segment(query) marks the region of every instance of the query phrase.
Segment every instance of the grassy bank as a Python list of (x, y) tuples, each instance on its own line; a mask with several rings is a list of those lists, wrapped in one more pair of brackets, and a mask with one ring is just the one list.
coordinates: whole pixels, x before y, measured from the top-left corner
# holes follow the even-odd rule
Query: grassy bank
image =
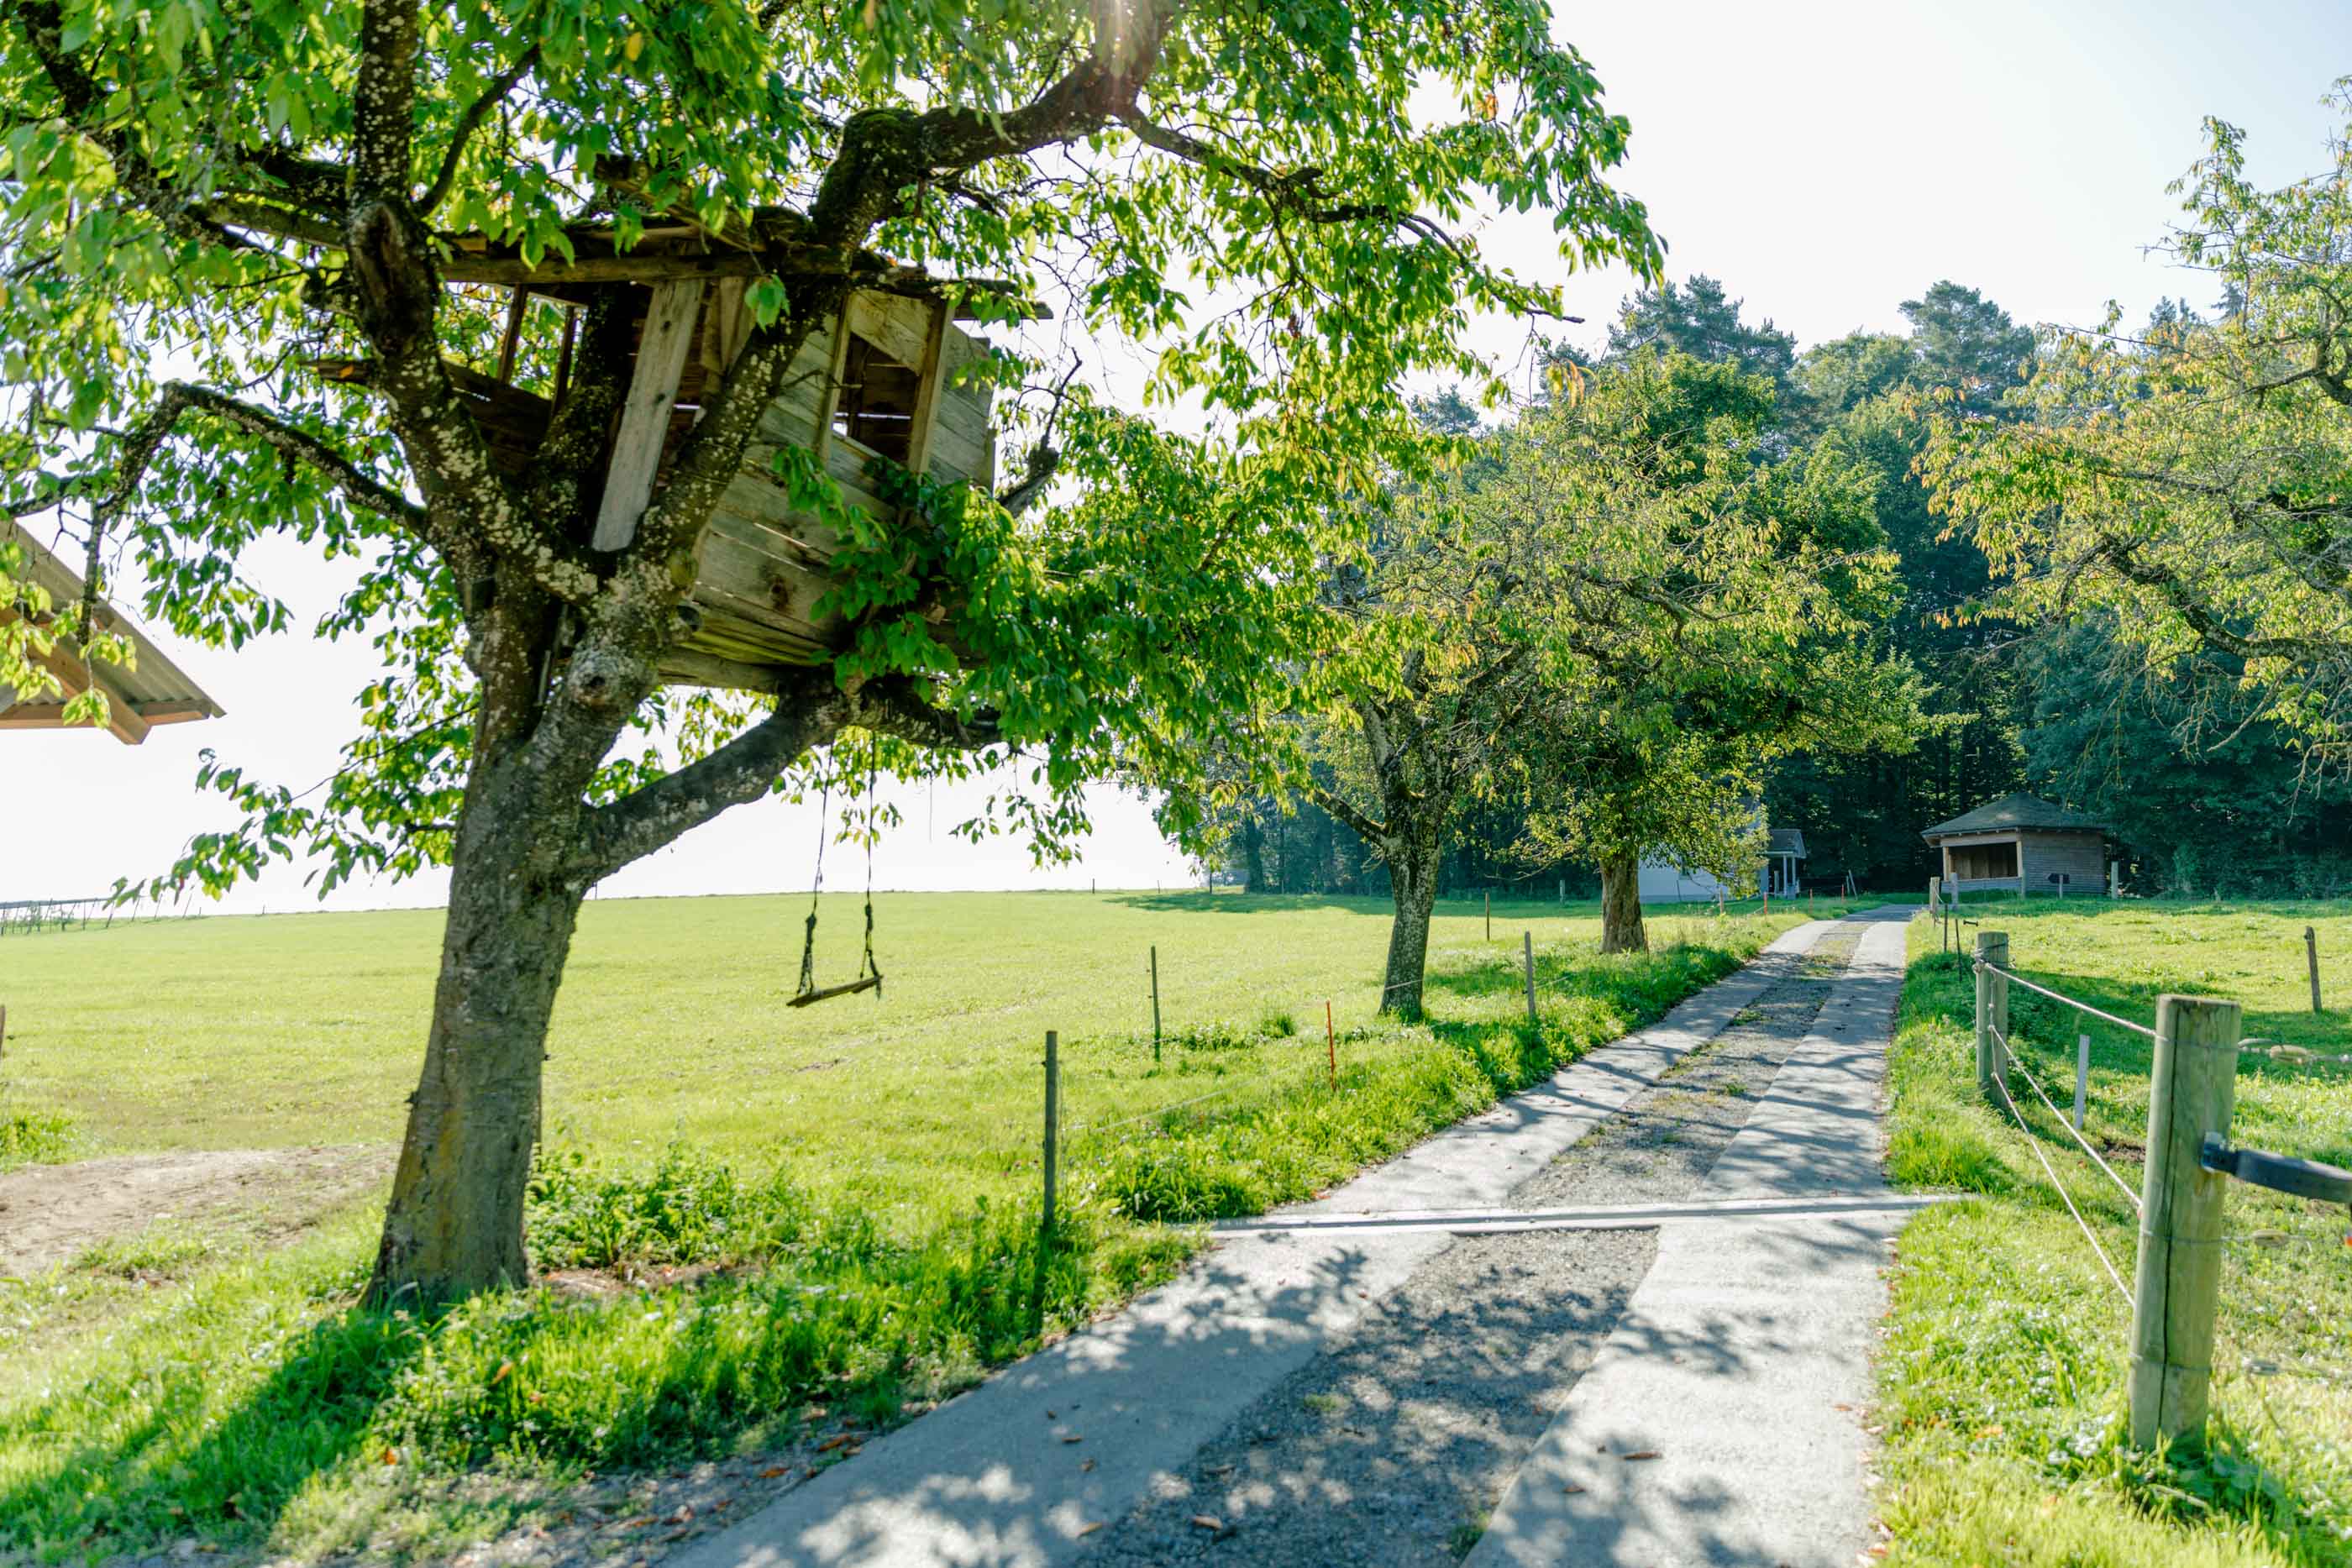
[[(63, 1330), (38, 1310), (16, 1315), (17, 1363), (0, 1382), (0, 1543), (53, 1556), (104, 1556), (185, 1537), (304, 1554), (355, 1544), (425, 1552), (529, 1517), (547, 1485), (581, 1473), (773, 1445), (815, 1423), (885, 1427), (1035, 1344), (1033, 1312), (1055, 1333), (1166, 1275), (1201, 1239), (1171, 1223), (1251, 1211), (1324, 1188), (1651, 1018), (1736, 965), (1799, 916), (1664, 923), (1683, 942), (1642, 957), (1599, 957), (1591, 911), (1498, 906), (1494, 941), (1466, 905), (1441, 916), (1426, 1021), (1408, 1028), (1372, 1019), (1383, 913), (1377, 904), (1198, 896), (1000, 895), (898, 901), (905, 948), (881, 1009), (859, 998), (798, 1014), (779, 1007), (795, 958), (772, 942), (787, 905), (740, 900), (593, 908), (554, 1041), (551, 1147), (532, 1191), (532, 1245), (555, 1282), (430, 1320), (354, 1309), (373, 1228), (363, 1202), (275, 1253), (146, 1239), (126, 1289), (121, 1248), (32, 1287), (63, 1303)], [(112, 1148), (387, 1136), (415, 1061), (420, 931), (394, 943), (408, 915), (141, 927), (131, 943), (186, 944), (173, 1006), (139, 1014), (86, 983), (77, 1003), (66, 936), (52, 942), (54, 990), (30, 1011), (30, 1096), (69, 1108), (93, 1138)], [(1036, 1233), (1037, 1031), (1059, 1028), (1069, 1071), (1063, 1233), (1042, 1260)], [(1142, 956), (1159, 945), (1169, 1037), (1154, 1061)], [(1540, 1023), (1525, 1022), (1517, 936), (1536, 933)], [(1336, 1001), (1338, 1082), (1322, 1030), (1322, 994)], [(449, 1485), (467, 1472), (511, 1483), (487, 1490)]]
[[(1882, 1516), (1895, 1535), (1889, 1562), (2168, 1568), (2352, 1563), (2352, 1258), (2346, 1214), (2232, 1185), (2210, 1439), (2201, 1450), (2137, 1454), (2122, 1438), (2129, 1312), (2008, 1113), (1979, 1097), (1974, 1082), (1971, 978), (1937, 955), (1935, 926), (1917, 921), (1891, 1066), (1890, 1170), (1900, 1182), (1980, 1193), (1981, 1200), (1926, 1213), (1906, 1230), (1880, 1370), (1885, 1446)], [(2326, 905), (2065, 905), (2039, 902), (1972, 910), (1988, 929), (2006, 930), (2018, 971), (2122, 1017), (2152, 1023), (2156, 996), (2169, 990), (2241, 999), (2248, 1035), (2337, 1051), (2352, 1050), (2352, 1016), (2309, 1013), (2301, 931), (2316, 923), (2324, 953), (2352, 957), (2352, 919)], [(2093, 1038), (2086, 1134), (2137, 1191), (2146, 1135), (2150, 1042), (2029, 993), (2012, 992), (2012, 1029), (2021, 1061), (2063, 1110), (2071, 1102), (2077, 1034)], [(2234, 1135), (2242, 1143), (2352, 1165), (2352, 1073), (2247, 1059), (2239, 1078)], [(2128, 1285), (2137, 1230), (2130, 1205), (2080, 1151), (2020, 1076), (2011, 1087), (2042, 1150)]]

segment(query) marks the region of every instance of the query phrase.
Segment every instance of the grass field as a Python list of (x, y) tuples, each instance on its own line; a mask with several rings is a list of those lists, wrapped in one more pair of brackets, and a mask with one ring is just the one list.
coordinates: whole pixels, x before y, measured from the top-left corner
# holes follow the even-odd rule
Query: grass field
[[(1200, 1240), (1176, 1224), (1306, 1197), (1646, 1020), (1740, 961), (1801, 915), (1653, 921), (1655, 954), (1601, 959), (1592, 909), (1498, 904), (1490, 943), (1475, 905), (1444, 906), (1433, 941), (1428, 1019), (1411, 1028), (1374, 1019), (1386, 902), (1211, 894), (884, 895), (877, 911), (887, 994), (789, 1010), (803, 904), (780, 898), (606, 903), (587, 909), (550, 1044), (549, 1145), (530, 1211), (538, 1264), (656, 1281), (601, 1301), (544, 1287), (428, 1321), (355, 1311), (376, 1211), (363, 1197), (275, 1250), (237, 1233), (163, 1223), (0, 1297), (0, 1547), (91, 1558), (188, 1537), (307, 1554), (364, 1542), (372, 1553), (428, 1552), (529, 1518), (540, 1489), (564, 1477), (775, 1441), (818, 1419), (885, 1426), (1035, 1343), (1034, 1313), (1055, 1333), (1166, 1275)], [(82, 1153), (391, 1142), (416, 1069), (436, 952), (437, 915), (390, 913), (155, 923), (11, 941), (1, 955), (11, 1031), (0, 1115), (65, 1116)], [(1066, 1071), (1065, 1230), (1042, 1259), (1036, 1235), (1040, 1044), (1060, 1030)], [(859, 913), (848, 897), (825, 907), (820, 978), (854, 969)], [(1535, 934), (1541, 1022), (1524, 1021), (1520, 931)], [(1157, 946), (1166, 1041), (1154, 1062), (1146, 954)], [(451, 1477), (487, 1469), (513, 1486), (459, 1493)], [(1322, 1022), (1328, 998), (1338, 1025), (1336, 1091)]]
[[(2064, 1209), (2021, 1131), (1976, 1092), (1971, 1037), (1972, 980), (1938, 956), (1935, 925), (1914, 922), (1911, 961), (1892, 1065), (1891, 1169), (1898, 1181), (1983, 1193), (1985, 1198), (1923, 1215), (1906, 1230), (1880, 1375), (1885, 1447), (1882, 1513), (1895, 1538), (1889, 1562), (2175, 1568), (2352, 1563), (2352, 1216), (2232, 1184), (2210, 1441), (2203, 1451), (2136, 1456), (2121, 1439), (2129, 1312)], [(2244, 1004), (2246, 1035), (2336, 1051), (2352, 1051), (2352, 921), (2338, 905), (2011, 903), (1971, 910), (1987, 929), (2006, 930), (2017, 971), (2122, 1017), (2151, 1023), (2160, 992), (2223, 996)], [(2087, 1134), (2137, 1190), (2146, 1134), (2151, 1043), (2030, 993), (2012, 991), (2011, 1025), (2021, 1061), (2063, 1109), (2071, 1104), (2076, 1035), (2093, 1036)], [(2352, 1166), (2352, 1071), (2246, 1059), (2238, 1081), (2233, 1137), (2250, 1145)], [(2011, 1089), (2048, 1157), (2128, 1284), (2137, 1233), (2130, 1207), (2018, 1077)], [(2309, 1012), (2302, 931), (2317, 927), (2331, 1011)]]

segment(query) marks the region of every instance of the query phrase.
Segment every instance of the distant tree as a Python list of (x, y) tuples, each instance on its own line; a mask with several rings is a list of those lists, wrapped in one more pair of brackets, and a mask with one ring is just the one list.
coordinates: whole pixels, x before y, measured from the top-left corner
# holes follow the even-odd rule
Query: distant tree
[(1942, 279), (1917, 299), (1905, 301), (1900, 308), (1911, 327), (1911, 347), (1916, 364), (1910, 385), (1946, 392), (1958, 405), (1973, 413), (1990, 413), (2015, 388), (2032, 365), (2035, 345), (2033, 334), (1976, 289)]
[(2310, 769), (2293, 733), (2263, 716), (2263, 695), (2242, 689), (2243, 665), (2227, 655), (2200, 651), (2184, 654), (2167, 668), (2152, 669), (2106, 611), (2097, 611), (2033, 641), (2025, 660), (2032, 703), (2021, 737), (2032, 788), (2102, 819), (2137, 853), (2141, 890), (2221, 896), (2336, 896), (2352, 885), (2352, 780)]
[(1381, 1011), (1411, 1017), (1421, 1009), (1430, 924), (1446, 850), (1468, 810), (1511, 789), (1508, 746), (1542, 698), (1547, 650), (1562, 607), (1535, 531), (1515, 519), (1467, 509), (1491, 465), (1475, 453), (1386, 501), (1367, 564), (1340, 568), (1329, 591), (1334, 615), (1349, 628), (1325, 675), (1330, 693), (1323, 751), (1337, 766), (1330, 777), (1305, 782), (1306, 797), (1362, 837), (1386, 868), (1394, 913), (1384, 967)]
[(1778, 392), (1787, 390), (1796, 361), (1796, 340), (1767, 320), (1753, 326), (1742, 319), (1743, 301), (1729, 298), (1720, 281), (1698, 274), (1679, 287), (1670, 280), (1637, 293), (1622, 305), (1619, 319), (1609, 329), (1607, 358), (1622, 361), (1645, 350), (1682, 353), (1701, 361), (1731, 364), (1747, 373), (1766, 376)]
[[(1925, 459), (1937, 507), (1969, 529), (2005, 579), (2000, 605), (2025, 623), (2060, 622), (2099, 606), (2158, 673), (2199, 647), (2238, 662), (2273, 716), (2325, 755), (2352, 758), (2352, 130), (2332, 140), (2328, 170), (2275, 189), (2249, 180), (2238, 129), (2209, 120), (2210, 151), (2180, 183), (2188, 221), (2168, 242), (2176, 260), (2216, 273), (2230, 294), (2225, 314), (2209, 324), (2170, 311), (2140, 333), (2127, 332), (2115, 312), (2098, 331), (2055, 333), (2010, 423), (1958, 413), (1941, 423)], [(2352, 123), (2352, 87), (2335, 99)]]
[(1527, 799), (1529, 843), (1544, 858), (1580, 852), (1601, 866), (1604, 952), (1646, 949), (1637, 876), (1645, 854), (1736, 877), (1754, 857), (1754, 808), (1768, 766), (1797, 749), (1832, 753), (1908, 747), (1917, 723), (1918, 685), (1906, 663), (1873, 646), (1867, 623), (1885, 605), (1895, 566), (1873, 514), (1874, 475), (1832, 443), (1775, 459), (1770, 440), (1776, 401), (1769, 379), (1685, 356), (1646, 350), (1597, 375), (1588, 396), (1532, 415), (1502, 441), (1497, 476), (1475, 497), (1475, 509), (1532, 532), (1558, 600), (1532, 719), (1507, 733), (1513, 768)]
[(1964, 407), (2001, 418), (2003, 391), (2017, 386), (2032, 364), (2032, 337), (1975, 289), (1941, 280), (1902, 308), (1914, 330), (1906, 335), (1855, 334), (1808, 350), (1795, 375), (1804, 397), (1796, 413), (1803, 439), (1835, 441), (1878, 473), (1877, 515), (1889, 544), (1901, 558), (1900, 596), (1879, 622), (1890, 648), (1910, 660), (1931, 685), (1917, 746), (1908, 752), (1850, 756), (1805, 752), (1778, 766), (1768, 794), (1774, 822), (1805, 827), (1816, 873), (1849, 868), (1878, 886), (1908, 884), (1929, 872), (1920, 830), (2024, 785), (2024, 761), (2016, 733), (2031, 697), (2015, 658), (2019, 629), (1977, 613), (1992, 580), (1983, 552), (1934, 515), (1916, 469), (1937, 407)]
[[(177, 875), (215, 888), (277, 858), (317, 852), (327, 877), (450, 866), (449, 909), (433, 1016), (370, 1293), (375, 1301), (441, 1298), (523, 1280), (522, 1206), (548, 1024), (582, 900), (594, 883), (845, 747), (840, 774), (952, 769), (1017, 746), (1038, 759), (1015, 810), (1048, 852), (1083, 823), (1081, 782), (1125, 768), (1183, 776), (1206, 747), (1240, 737), (1323, 620), (1313, 597), (1323, 562), (1351, 549), (1349, 496), (1379, 484), (1411, 437), (1401, 389), (1420, 373), (1488, 382), (1460, 334), (1469, 317), (1557, 314), (1559, 296), (1488, 263), (1457, 214), (1549, 208), (1567, 261), (1656, 263), (1642, 209), (1604, 184), (1628, 133), (1536, 0), (1136, 4), (526, 6), (322, 0), (301, 8), (0, 1), (0, 511), (77, 528), (93, 568), (90, 602), (45, 606), (17, 575), (0, 577), (0, 683), (43, 692), (51, 655), (122, 658), (98, 622), (114, 550), (134, 548), (147, 612), (184, 635), (227, 646), (289, 626), (289, 611), (249, 576), (248, 547), (273, 532), (352, 563), (357, 583), (322, 629), (373, 637), (385, 656), (341, 776), (315, 798), (208, 765), (244, 824), (198, 840)], [(660, 684), (663, 654), (688, 635), (699, 547), (798, 351), (861, 287), (917, 288), (1000, 320), (1052, 286), (1058, 309), (1154, 365), (1150, 407), (1197, 402), (1209, 430), (1179, 434), (1071, 391), (1049, 443), (1034, 417), (1019, 482), (994, 497), (881, 469), (890, 517), (854, 509), (813, 463), (778, 455), (794, 498), (839, 541), (821, 602), (845, 630), (811, 667), (780, 669), (755, 706), (689, 705)], [(752, 268), (749, 345), (708, 386), (695, 423), (622, 549), (591, 544), (610, 430), (628, 383), (642, 288), (612, 278), (649, 226), (701, 232), (711, 255)], [(499, 361), (505, 298), (445, 282), (461, 256), (520, 274), (555, 259), (585, 308), (563, 401), (541, 444), (503, 468), (460, 384)], [(526, 372), (552, 372), (558, 329), (539, 312), (517, 346)], [(1011, 353), (981, 368), (1009, 391), (1063, 380)]]

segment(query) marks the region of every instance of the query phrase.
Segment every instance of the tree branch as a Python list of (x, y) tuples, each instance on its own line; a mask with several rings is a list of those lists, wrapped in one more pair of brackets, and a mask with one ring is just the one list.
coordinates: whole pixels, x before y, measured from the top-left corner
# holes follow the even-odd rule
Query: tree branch
[(855, 727), (933, 747), (976, 750), (1001, 739), (991, 716), (965, 719), (929, 706), (913, 683), (895, 676), (872, 683), (853, 694), (840, 690), (829, 667), (788, 672), (780, 682), (775, 710), (713, 752), (590, 814), (574, 869), (591, 880), (600, 879), (670, 843), (685, 832), (732, 807), (759, 798), (801, 757)]
[(449, 194), (463, 153), (482, 120), (537, 64), (541, 56), (541, 45), (534, 41), (507, 71), (496, 78), (459, 117), (436, 178), (419, 199), (415, 207), (421, 217), (431, 214)]
[(1311, 785), (1307, 792), (1308, 799), (1327, 813), (1348, 825), (1361, 837), (1379, 847), (1386, 848), (1392, 841), (1390, 829), (1337, 792), (1318, 785)]
[(320, 439), (287, 423), (271, 413), (209, 388), (176, 382), (166, 384), (156, 409), (132, 432), (110, 507), (121, 506), (182, 412), (192, 408), (258, 438), (283, 455), (307, 464), (328, 476), (351, 503), (423, 534), (426, 531), (427, 514)]
[(362, 199), (409, 201), (413, 148), (418, 16), (417, 0), (366, 0), (362, 17), (358, 69), (352, 95), (352, 193)]

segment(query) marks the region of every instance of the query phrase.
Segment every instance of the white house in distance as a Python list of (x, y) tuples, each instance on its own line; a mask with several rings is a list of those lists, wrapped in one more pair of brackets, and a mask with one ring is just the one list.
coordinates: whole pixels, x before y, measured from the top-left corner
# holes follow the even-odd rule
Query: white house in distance
[[(1684, 870), (1654, 853), (1642, 861), (1638, 881), (1639, 896), (1644, 904), (1683, 902), (1714, 902), (1719, 897), (1738, 896), (1710, 872)], [(1801, 830), (1772, 828), (1766, 832), (1766, 844), (1757, 873), (1759, 884), (1772, 896), (1792, 896), (1800, 891), (1801, 875), (1807, 851)]]

